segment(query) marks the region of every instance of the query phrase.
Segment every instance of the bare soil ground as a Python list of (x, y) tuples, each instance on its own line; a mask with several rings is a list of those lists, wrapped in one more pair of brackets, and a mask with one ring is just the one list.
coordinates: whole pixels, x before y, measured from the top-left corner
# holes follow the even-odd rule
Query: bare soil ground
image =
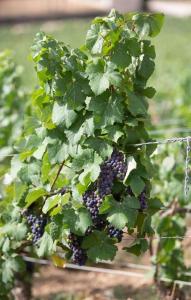
[[(57, 269), (53, 267), (42, 267), (39, 274), (35, 276), (34, 283), (33, 294), (35, 299), (50, 300), (56, 299), (56, 295), (61, 294), (66, 295), (75, 296), (75, 299), (92, 300), (124, 299), (125, 300), (129, 299), (136, 300), (146, 299), (149, 300), (158, 300), (157, 294), (151, 280), (147, 278), (143, 279), (132, 278), (124, 276), (117, 276), (109, 274), (98, 273), (77, 271), (72, 271)], [(64, 298), (64, 295), (62, 299), (72, 299), (70, 298)]]

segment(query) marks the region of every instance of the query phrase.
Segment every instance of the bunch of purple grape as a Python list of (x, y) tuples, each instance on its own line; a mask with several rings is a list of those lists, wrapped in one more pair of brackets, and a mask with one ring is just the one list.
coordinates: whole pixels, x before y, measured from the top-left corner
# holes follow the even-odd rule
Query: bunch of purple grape
[(83, 197), (83, 201), (85, 204), (91, 215), (94, 225), (98, 226), (102, 226), (103, 221), (99, 216), (99, 208), (105, 196), (111, 194), (114, 181), (117, 177), (119, 180), (123, 180), (125, 176), (127, 171), (127, 167), (125, 161), (123, 153), (114, 150), (110, 158), (105, 161), (101, 166), (101, 171), (97, 181), (94, 183), (93, 187), (91, 187), (84, 193)]
[(100, 175), (97, 181), (97, 187), (99, 195), (101, 199), (105, 196), (111, 194), (112, 189), (114, 180), (114, 174), (113, 170), (110, 166), (105, 163), (101, 166), (101, 170)]
[(119, 241), (117, 242), (121, 242), (123, 235), (123, 231), (118, 229), (111, 225), (109, 225), (108, 229), (108, 233), (111, 238), (115, 238)]
[(111, 193), (113, 185), (115, 179), (123, 180), (125, 177), (127, 170), (127, 166), (124, 157), (123, 153), (116, 150), (114, 150), (110, 158), (105, 161), (102, 165), (101, 168), (101, 172), (97, 182), (97, 186), (99, 194), (101, 198)]
[(46, 219), (43, 215), (37, 216), (30, 214), (27, 217), (27, 221), (32, 233), (32, 240), (34, 244), (38, 242), (38, 241), (42, 236), (44, 232), (44, 230), (46, 223)]
[(112, 154), (110, 159), (109, 159), (105, 162), (107, 166), (108, 166), (113, 170), (114, 176), (115, 176), (120, 180), (124, 180), (127, 170), (127, 166), (125, 161), (123, 153), (116, 150), (114, 150)]
[(70, 249), (72, 252), (72, 262), (75, 264), (81, 265), (81, 266), (85, 264), (87, 259), (87, 256), (85, 250), (84, 250), (80, 247), (80, 243), (78, 239), (74, 234), (70, 234), (68, 237), (68, 242)]

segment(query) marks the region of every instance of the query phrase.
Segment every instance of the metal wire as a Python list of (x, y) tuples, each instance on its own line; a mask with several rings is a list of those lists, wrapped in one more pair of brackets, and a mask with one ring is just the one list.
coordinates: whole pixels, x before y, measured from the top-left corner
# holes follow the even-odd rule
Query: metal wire
[(182, 142), (186, 142), (191, 140), (191, 137), (189, 136), (187, 137), (174, 137), (166, 139), (155, 141), (144, 142), (142, 143), (129, 144), (129, 146), (140, 147), (146, 145), (157, 145), (164, 144), (173, 143)]
[(131, 237), (123, 238), (123, 240), (128, 241), (143, 240), (149, 240), (147, 239), (152, 238), (152, 240), (157, 240), (161, 241), (159, 240), (174, 239), (179, 239), (183, 240), (186, 239), (190, 239), (191, 237), (191, 235), (186, 235), (188, 236), (164, 236), (152, 237), (154, 236), (148, 237), (134, 237), (136, 238)]
[[(83, 266), (79, 266), (72, 264), (67, 264), (67, 263), (62, 267), (68, 269), (73, 269), (83, 271), (94, 272), (101, 273), (105, 273), (113, 275), (124, 276), (131, 277), (144, 278), (147, 276), (150, 276), (150, 273), (142, 273), (127, 271), (112, 269), (100, 267)], [(52, 265), (54, 266), (52, 262), (48, 260), (34, 258), (23, 255), (24, 256), (22, 256), (25, 261), (31, 262), (44, 265)], [(161, 280), (160, 281), (166, 282), (170, 282), (181, 285), (190, 286), (191, 286), (191, 282), (184, 281), (178, 280), (174, 280), (167, 278), (163, 277), (159, 279)]]

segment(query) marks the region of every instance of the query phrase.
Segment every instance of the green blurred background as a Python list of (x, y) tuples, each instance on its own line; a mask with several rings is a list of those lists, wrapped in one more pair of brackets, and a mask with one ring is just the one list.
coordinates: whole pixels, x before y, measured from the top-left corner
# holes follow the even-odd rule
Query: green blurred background
[[(160, 94), (175, 97), (179, 91), (179, 85), (181, 84), (185, 77), (191, 74), (190, 62), (191, 58), (191, 18), (176, 18), (166, 16), (164, 26), (160, 35), (153, 40), (156, 47), (156, 52), (157, 56), (156, 61), (156, 70), (152, 80), (152, 83), (160, 93)], [(15, 58), (16, 62), (24, 67), (23, 78), (23, 82), (26, 87), (30, 88), (35, 85), (37, 81), (35, 77), (35, 73), (33, 69), (33, 65), (30, 59), (30, 49), (35, 35), (38, 31), (42, 30), (65, 42), (73, 47), (78, 47), (84, 43), (85, 35), (91, 20), (83, 19), (54, 21), (44, 23), (20, 24), (9, 26), (0, 26), (0, 50), (11, 49), (15, 54)]]

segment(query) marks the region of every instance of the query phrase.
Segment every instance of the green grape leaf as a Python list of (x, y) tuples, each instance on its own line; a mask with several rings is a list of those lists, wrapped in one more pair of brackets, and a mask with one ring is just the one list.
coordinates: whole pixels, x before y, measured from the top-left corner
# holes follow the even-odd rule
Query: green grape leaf
[(91, 50), (92, 54), (99, 54), (103, 51), (102, 50), (104, 43), (104, 37), (106, 37), (107, 33), (107, 31), (105, 30), (101, 30), (104, 28), (101, 28), (100, 24), (92, 24), (90, 28), (87, 32), (86, 39), (86, 44), (87, 48)]
[(103, 214), (107, 213), (107, 218), (110, 223), (115, 227), (119, 229), (123, 229), (127, 224), (129, 227), (133, 227), (135, 225), (138, 213), (137, 211), (140, 207), (139, 201), (136, 198), (132, 197), (127, 197), (121, 202), (119, 202), (115, 200), (111, 197), (106, 197), (102, 204), (100, 208), (100, 213)]
[(94, 133), (94, 122), (92, 117), (87, 117), (87, 119), (86, 120), (80, 119), (75, 123), (73, 124), (69, 130), (65, 130), (65, 133), (70, 144), (71, 145), (75, 145), (79, 143), (82, 138), (82, 137), (86, 136), (88, 137), (93, 135)]
[(17, 273), (20, 272), (24, 271), (25, 266), (24, 262), (20, 256), (16, 256), (14, 257), (10, 257), (2, 263), (2, 281), (6, 284), (13, 281), (14, 277), (14, 273), (17, 272)]
[(86, 237), (85, 238), (82, 244), (83, 249), (87, 249), (87, 252), (88, 258), (92, 260), (93, 261), (97, 262), (101, 260), (113, 260), (116, 254), (117, 248), (113, 243), (113, 241), (108, 237), (106, 233), (98, 231), (94, 231), (93, 233)]
[(47, 232), (44, 232), (43, 236), (42, 237), (39, 242), (39, 246), (37, 250), (37, 255), (40, 257), (46, 256), (50, 256), (52, 254), (56, 251), (56, 246), (51, 237)]
[(19, 203), (22, 198), (27, 191), (28, 189), (27, 185), (24, 184), (20, 182), (18, 182), (14, 184), (14, 196), (17, 202)]
[(86, 70), (89, 77), (90, 82), (90, 86), (92, 90), (97, 96), (101, 94), (106, 91), (109, 87), (111, 85), (116, 86), (114, 87), (119, 87), (122, 79), (120, 73), (115, 70), (115, 65), (110, 63), (106, 64), (104, 60), (98, 59), (94, 59), (93, 62), (88, 65), (87, 70)]
[(146, 37), (147, 35), (153, 37), (157, 36), (160, 32), (161, 29), (163, 25), (164, 19), (164, 15), (160, 13), (156, 13), (148, 14), (144, 13), (146, 14), (135, 14), (132, 19), (133, 19), (135, 26), (135, 30), (140, 36), (142, 38)]
[(62, 105), (57, 102), (55, 102), (53, 107), (52, 116), (52, 122), (56, 125), (65, 125), (67, 129), (68, 128), (73, 124), (77, 117), (77, 115), (74, 110), (70, 109), (67, 104)]
[(33, 189), (29, 191), (25, 200), (26, 204), (26, 207), (28, 207), (33, 203), (43, 196), (46, 195), (47, 192), (46, 191), (44, 188), (35, 188), (37, 189)]
[(125, 250), (129, 253), (131, 253), (137, 256), (139, 256), (148, 250), (149, 246), (148, 241), (145, 239), (137, 239), (134, 244), (128, 247), (122, 248)]
[(143, 98), (143, 97), (138, 96), (132, 93), (128, 92), (128, 106), (129, 110), (132, 114), (133, 116), (142, 115), (146, 115), (147, 111), (147, 105), (146, 107), (145, 102)]
[(56, 196), (49, 197), (45, 202), (43, 207), (42, 210), (42, 211), (45, 215), (46, 213), (57, 205), (58, 205), (61, 199), (61, 196), (60, 195), (56, 195)]
[[(113, 149), (113, 147), (106, 141), (98, 137), (91, 137), (86, 140), (86, 145), (90, 148), (91, 148), (98, 153), (101, 158), (104, 159), (107, 157), (111, 156)], [(115, 141), (115, 138), (111, 139)], [(121, 134), (119, 133), (118, 133), (119, 136)], [(114, 127), (116, 126), (112, 126), (112, 128)], [(115, 134), (117, 135), (117, 133)], [(112, 132), (112, 129), (111, 130)]]
[(87, 180), (94, 181), (96, 180), (99, 175), (100, 171), (100, 165), (102, 161), (101, 157), (95, 152), (93, 150), (89, 149), (85, 149), (81, 154), (75, 157), (73, 161), (72, 168), (77, 171), (79, 171), (83, 170), (79, 177), (79, 180), (82, 185), (84, 185)]
[(152, 59), (151, 60), (148, 56), (144, 56), (140, 63), (137, 71), (139, 76), (147, 80), (152, 74), (154, 71), (155, 65)]
[(144, 90), (143, 94), (145, 94), (143, 95), (149, 98), (153, 98), (156, 92), (156, 90), (152, 87), (148, 87)]
[(114, 142), (117, 143), (118, 141), (124, 134), (122, 130), (119, 126), (115, 125), (111, 125), (113, 126), (108, 126), (104, 129), (104, 133), (106, 133), (109, 139)]
[(37, 150), (34, 152), (33, 153), (33, 157), (34, 157), (39, 160), (41, 160), (42, 159), (47, 147), (47, 145), (48, 144), (44, 143), (43, 144), (39, 146)]
[(123, 122), (124, 115), (124, 111), (123, 98), (115, 93), (111, 96), (110, 97), (107, 92), (95, 98), (91, 98), (88, 108), (91, 111), (93, 111), (94, 117), (94, 121), (95, 125), (99, 128), (102, 126), (107, 126), (112, 125), (116, 122), (121, 123)]
[(127, 51), (128, 51), (126, 44), (122, 43), (117, 43), (115, 47), (113, 49), (111, 57), (111, 61), (117, 66), (124, 68), (128, 67), (131, 62), (131, 57)]
[(87, 209), (82, 208), (78, 210), (77, 215), (78, 216), (75, 226), (75, 232), (79, 234), (85, 234), (86, 230), (92, 225), (92, 222), (91, 217), (88, 211), (87, 210)]
[(41, 179), (43, 184), (47, 181), (49, 180), (49, 173), (51, 170), (51, 165), (49, 159), (48, 153), (47, 151), (43, 157), (41, 168)]
[(33, 185), (37, 186), (39, 185), (40, 177), (40, 166), (39, 162), (34, 162), (30, 164), (26, 164), (22, 166), (18, 173), (18, 177), (20, 178), (23, 183), (28, 184), (32, 183)]
[(84, 149), (82, 152), (82, 153), (75, 157), (72, 164), (72, 168), (77, 171), (79, 171), (85, 168), (88, 163), (94, 163), (94, 159), (96, 154), (92, 149)]
[(144, 189), (145, 187), (145, 183), (141, 178), (141, 177), (132, 172), (129, 178), (127, 179), (129, 184), (131, 188), (133, 193), (137, 196), (141, 194), (141, 193)]

